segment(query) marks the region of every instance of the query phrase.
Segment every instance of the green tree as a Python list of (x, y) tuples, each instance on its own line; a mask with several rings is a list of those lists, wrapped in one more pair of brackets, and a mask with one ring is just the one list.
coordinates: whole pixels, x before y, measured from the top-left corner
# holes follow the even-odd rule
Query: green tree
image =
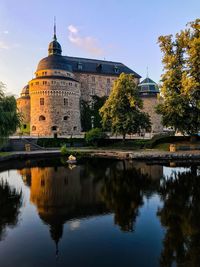
[(17, 108), (16, 99), (13, 97), (15, 96), (7, 96), (5, 95), (3, 89), (4, 91), (5, 85), (2, 83), (0, 83), (0, 137), (3, 138), (8, 136), (11, 134), (13, 134), (20, 125), (20, 115), (21, 114), (17, 113)]
[(130, 74), (125, 74), (123, 72), (115, 82), (112, 89), (111, 93), (104, 105), (100, 110), (100, 115), (101, 113), (102, 119), (103, 127), (109, 127), (113, 133), (119, 134), (123, 134), (123, 141), (125, 141), (126, 134), (131, 134), (140, 133), (143, 129), (147, 130), (151, 125), (149, 115), (146, 113), (142, 112), (143, 104), (141, 97), (140, 99), (139, 91), (136, 84), (135, 85), (134, 76)]
[(107, 96), (100, 97), (96, 95), (94, 96), (92, 96), (92, 102), (91, 109), (91, 113), (94, 118), (93, 124), (94, 122), (94, 128), (102, 128), (101, 115), (100, 117), (99, 111), (106, 101), (107, 100)]
[(186, 29), (176, 34), (174, 39), (172, 35), (164, 36), (160, 36), (158, 40), (163, 56), (162, 62), (164, 67), (164, 72), (161, 78), (161, 93), (163, 100), (156, 108), (157, 112), (162, 115), (163, 126), (172, 127), (176, 130), (191, 135), (197, 133), (200, 128), (200, 54), (200, 19), (197, 20), (188, 24)]
[(81, 123), (82, 131), (89, 131), (91, 128), (91, 110), (89, 102), (85, 101), (86, 100), (81, 100)]

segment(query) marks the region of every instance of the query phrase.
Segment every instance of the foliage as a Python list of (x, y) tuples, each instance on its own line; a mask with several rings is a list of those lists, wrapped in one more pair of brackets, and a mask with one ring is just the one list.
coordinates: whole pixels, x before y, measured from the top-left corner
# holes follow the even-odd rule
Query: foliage
[(0, 137), (6, 137), (14, 133), (16, 130), (20, 125), (20, 114), (17, 113), (17, 108), (16, 101), (14, 97), (15, 96), (5, 96), (5, 95), (3, 91), (5, 87), (1, 82), (0, 85)]
[(200, 53), (200, 19), (198, 19), (193, 22), (189, 23), (187, 28), (179, 33), (178, 32), (173, 40), (173, 35), (164, 36), (160, 36), (158, 40), (163, 56), (162, 62), (164, 66), (164, 73), (161, 80), (161, 94), (164, 100), (156, 108), (157, 112), (162, 115), (163, 126), (171, 127), (185, 134), (196, 134), (200, 129)]
[(85, 101), (86, 100), (81, 100), (81, 123), (82, 131), (87, 131), (91, 129), (91, 110), (89, 102)]
[(96, 128), (102, 128), (101, 119), (101, 117), (99, 113), (99, 109), (103, 106), (107, 98), (106, 96), (100, 97), (96, 95), (94, 96), (92, 96), (92, 98), (90, 102), (83, 100), (81, 100), (81, 121), (82, 131), (89, 131), (92, 127), (92, 115), (93, 117), (93, 127)]
[(61, 155), (67, 155), (69, 153), (67, 148), (66, 145), (63, 145), (60, 150), (61, 151)]
[(12, 226), (16, 224), (18, 220), (19, 210), (22, 204), (22, 192), (19, 192), (15, 189), (10, 188), (9, 184), (8, 183), (1, 180), (0, 183), (0, 240), (4, 237), (5, 233), (5, 230), (7, 226)]
[(130, 74), (124, 74), (123, 72), (115, 82), (112, 89), (111, 93), (104, 105), (100, 110), (100, 114), (102, 118), (103, 127), (110, 128), (113, 133), (118, 134), (122, 134), (125, 141), (126, 134), (131, 134), (140, 133), (143, 129), (148, 130), (151, 125), (150, 120), (148, 114), (141, 111), (143, 104), (142, 100), (139, 95), (139, 91), (134, 81), (134, 76)]
[(173, 266), (175, 262), (177, 266), (187, 266), (194, 267), (199, 265), (200, 259), (200, 226), (199, 222), (200, 212), (200, 179), (198, 167), (193, 166), (189, 172), (189, 170), (181, 173), (174, 173), (169, 177), (164, 177), (160, 184), (160, 195), (164, 205), (159, 209), (157, 214), (160, 218), (161, 224), (165, 227), (166, 231), (163, 243), (163, 248), (160, 259), (160, 266), (164, 267)]
[(37, 144), (42, 147), (61, 147), (64, 143), (67, 147), (71, 146), (75, 146), (78, 147), (86, 145), (85, 144), (85, 140), (82, 138), (40, 138), (37, 140)]
[(92, 129), (86, 133), (85, 138), (87, 144), (92, 145), (98, 145), (99, 141), (105, 138), (106, 138), (106, 134), (101, 130), (103, 129), (98, 128), (94, 128)]

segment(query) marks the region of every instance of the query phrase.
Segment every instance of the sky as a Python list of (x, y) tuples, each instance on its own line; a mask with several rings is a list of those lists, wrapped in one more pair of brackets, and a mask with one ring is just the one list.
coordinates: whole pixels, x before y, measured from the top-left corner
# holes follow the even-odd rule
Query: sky
[(54, 16), (56, 16), (57, 34), (58, 40), (62, 47), (63, 55), (92, 58), (109, 60), (123, 63), (145, 78), (147, 74), (147, 66), (149, 75), (155, 82), (159, 82), (162, 71), (162, 55), (157, 40), (160, 35), (164, 35), (175, 34), (186, 27), (187, 23), (194, 20), (200, 16), (200, 0), (125, 0), (121, 1), (117, 0), (29, 0), (0, 0), (0, 79), (7, 87), (7, 92), (19, 96), (21, 90), (34, 76), (39, 61), (48, 55), (48, 44), (52, 41)]

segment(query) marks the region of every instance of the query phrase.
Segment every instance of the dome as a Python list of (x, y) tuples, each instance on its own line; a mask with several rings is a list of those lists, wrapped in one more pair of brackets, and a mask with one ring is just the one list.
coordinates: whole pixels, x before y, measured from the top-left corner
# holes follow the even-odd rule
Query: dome
[(50, 55), (61, 55), (62, 53), (61, 45), (59, 43), (55, 37), (54, 40), (51, 42), (50, 43), (48, 49), (49, 56)]
[(146, 94), (144, 95), (148, 94), (150, 95), (154, 94), (158, 94), (159, 92), (159, 88), (158, 86), (154, 81), (147, 77), (147, 78), (142, 81), (138, 86), (140, 90), (141, 95), (142, 94)]
[(67, 71), (72, 72), (72, 68), (70, 64), (69, 66), (67, 59), (64, 57), (60, 55), (55, 55), (55, 54), (53, 55), (49, 55), (49, 56), (44, 58), (40, 61), (38, 65), (37, 70), (38, 71), (46, 69), (55, 69)]
[(27, 85), (22, 89), (21, 93), (21, 97), (29, 97), (29, 85)]

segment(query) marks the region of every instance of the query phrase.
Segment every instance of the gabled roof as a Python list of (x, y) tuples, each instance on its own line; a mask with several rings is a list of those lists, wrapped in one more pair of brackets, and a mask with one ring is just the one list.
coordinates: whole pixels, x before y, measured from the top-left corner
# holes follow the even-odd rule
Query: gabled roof
[(127, 74), (132, 74), (137, 78), (141, 78), (141, 76), (123, 64), (119, 62), (115, 62), (102, 60), (83, 58), (65, 56), (66, 60), (67, 60), (68, 64), (72, 66), (72, 71), (76, 73), (88, 73), (101, 74), (118, 76), (123, 72)]

